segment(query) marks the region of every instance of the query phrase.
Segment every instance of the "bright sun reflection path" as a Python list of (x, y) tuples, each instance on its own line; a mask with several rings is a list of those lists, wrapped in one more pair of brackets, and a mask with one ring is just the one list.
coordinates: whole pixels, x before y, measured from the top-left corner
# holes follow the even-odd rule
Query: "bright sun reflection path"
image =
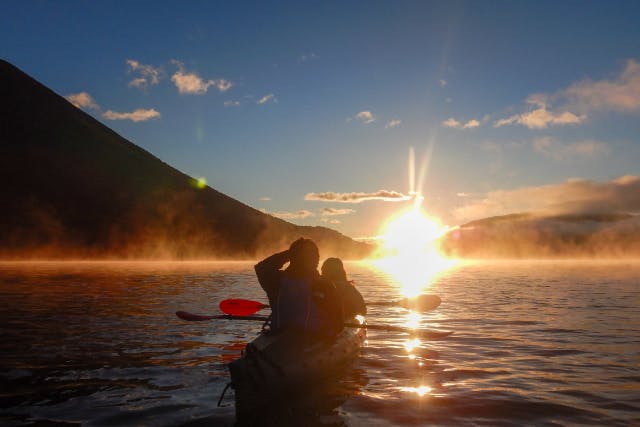
[(419, 396), (422, 397), (432, 391), (431, 387), (424, 385), (420, 385), (422, 386), (414, 387), (401, 387), (400, 390), (406, 392), (410, 392), (415, 393)]
[(455, 265), (456, 261), (444, 257), (439, 253), (436, 241), (447, 232), (448, 228), (440, 224), (437, 220), (426, 215), (419, 206), (423, 199), (418, 194), (414, 208), (390, 219), (384, 228), (381, 240), (384, 257), (373, 261), (372, 266), (390, 275), (400, 286), (402, 294), (409, 298), (419, 294), (432, 283), (439, 274)]

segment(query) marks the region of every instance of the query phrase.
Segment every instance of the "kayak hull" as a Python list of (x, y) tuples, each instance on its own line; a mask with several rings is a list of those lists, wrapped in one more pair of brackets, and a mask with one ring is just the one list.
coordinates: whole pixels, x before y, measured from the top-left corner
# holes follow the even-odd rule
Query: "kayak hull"
[(297, 332), (263, 333), (246, 346), (242, 356), (228, 365), (231, 377), (231, 386), (235, 390), (237, 419), (241, 421), (242, 414), (256, 413), (256, 409), (273, 403), (274, 399), (287, 400), (282, 396), (299, 394), (315, 388), (322, 382), (336, 380), (344, 370), (348, 366), (357, 358), (366, 339), (366, 330), (362, 328), (346, 328), (334, 339), (314, 339), (305, 334)]

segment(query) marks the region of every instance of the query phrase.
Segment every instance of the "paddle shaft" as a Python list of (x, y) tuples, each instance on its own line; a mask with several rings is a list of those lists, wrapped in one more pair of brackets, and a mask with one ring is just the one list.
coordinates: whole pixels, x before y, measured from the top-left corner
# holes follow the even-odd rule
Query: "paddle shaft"
[[(404, 298), (400, 300), (385, 301), (366, 303), (367, 306), (385, 306), (400, 307), (411, 310), (424, 312), (436, 309), (441, 303), (441, 299), (436, 295), (419, 295), (412, 298)], [(226, 314), (244, 316), (251, 315), (265, 308), (270, 308), (270, 305), (255, 301), (244, 299), (228, 299), (220, 302), (219, 306), (222, 312)]]
[[(362, 328), (366, 329), (399, 332), (414, 334), (425, 338), (434, 339), (443, 338), (452, 334), (452, 331), (440, 331), (418, 330), (391, 325), (346, 323), (342, 326), (350, 328)], [(233, 320), (256, 321), (266, 322), (270, 317), (264, 316), (245, 316), (223, 315), (200, 315), (181, 311), (176, 312), (176, 316), (184, 320), (191, 321), (220, 320)]]

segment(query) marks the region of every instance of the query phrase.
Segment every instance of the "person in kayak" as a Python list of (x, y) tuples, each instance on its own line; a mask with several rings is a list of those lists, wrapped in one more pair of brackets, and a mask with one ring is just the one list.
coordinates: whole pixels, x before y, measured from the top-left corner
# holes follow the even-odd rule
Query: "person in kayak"
[(342, 304), (343, 318), (348, 319), (356, 315), (366, 315), (366, 306), (363, 297), (354, 285), (354, 281), (348, 281), (342, 260), (338, 258), (327, 258), (324, 262), (321, 268), (322, 277), (328, 279), (335, 285)]
[[(273, 331), (294, 330), (315, 335), (333, 336), (342, 330), (342, 314), (339, 296), (333, 283), (325, 278), (321, 277), (317, 270), (319, 262), (319, 253), (317, 245), (310, 239), (300, 238), (291, 244), (289, 249), (270, 256), (258, 263), (254, 267), (260, 285), (267, 294), (272, 310), (271, 327)], [(288, 268), (282, 269), (288, 261)]]

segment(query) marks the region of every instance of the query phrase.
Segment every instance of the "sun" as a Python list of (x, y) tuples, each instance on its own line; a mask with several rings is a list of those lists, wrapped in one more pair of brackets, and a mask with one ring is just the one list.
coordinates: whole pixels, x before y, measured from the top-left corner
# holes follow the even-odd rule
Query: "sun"
[(396, 254), (421, 253), (431, 249), (435, 241), (445, 233), (448, 229), (444, 227), (436, 220), (427, 216), (418, 206), (395, 217), (390, 219), (384, 227), (381, 240), (385, 250)]
[(448, 227), (444, 226), (435, 218), (428, 216), (421, 208), (417, 202), (411, 210), (403, 212), (389, 219), (383, 227), (380, 240), (382, 257), (372, 262), (373, 267), (387, 273), (400, 288), (401, 293), (408, 297), (416, 296), (429, 286), (440, 274), (454, 265), (455, 261), (444, 257), (440, 254), (437, 241), (448, 231)]

